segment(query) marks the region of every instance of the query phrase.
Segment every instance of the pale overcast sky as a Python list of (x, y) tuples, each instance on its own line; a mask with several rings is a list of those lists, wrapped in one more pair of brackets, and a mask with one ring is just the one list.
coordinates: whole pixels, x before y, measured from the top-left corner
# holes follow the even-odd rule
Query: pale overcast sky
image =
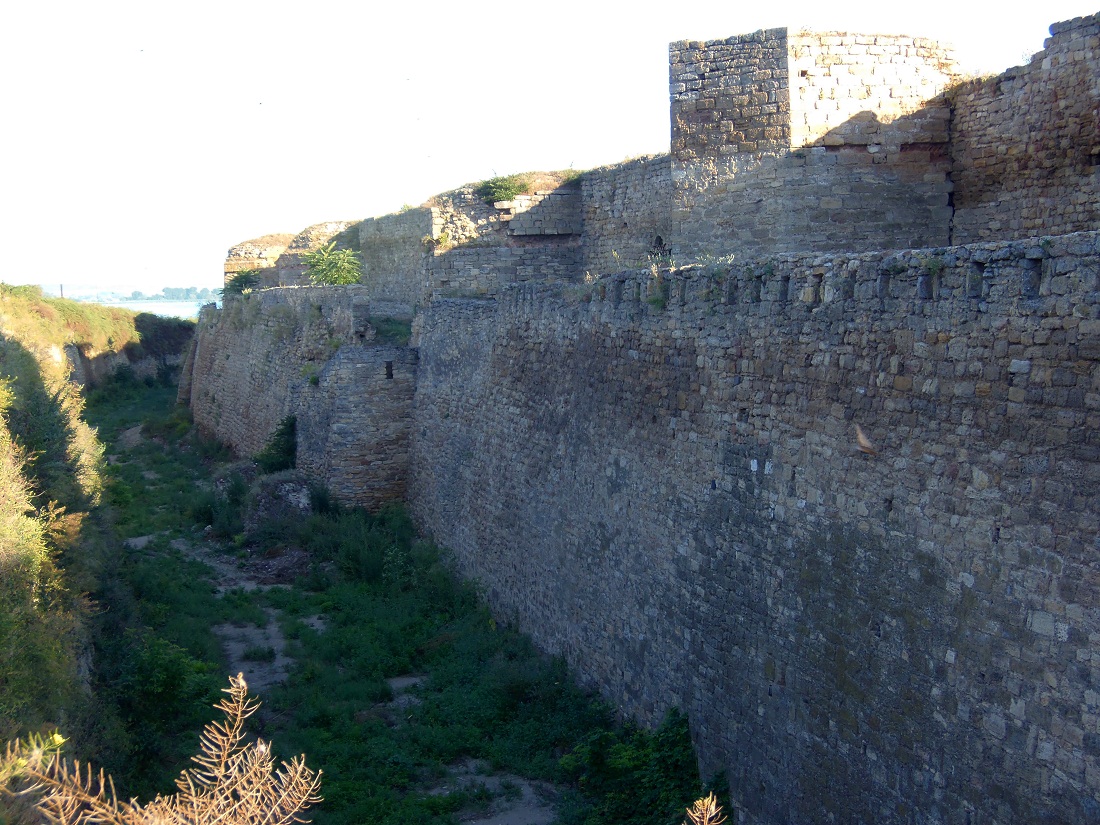
[(746, 7), (734, 2), (639, 3), (562, 0), (553, 3), (363, 2), (243, 0), (15, 2), (3, 11), (0, 38), (3, 162), (0, 178), (0, 214), (6, 239), (0, 281), (76, 289), (94, 287), (155, 292), (164, 286), (220, 286), (225, 251), (237, 242), (272, 232), (296, 232), (313, 223), (385, 214), (467, 182), (519, 171), (601, 165), (668, 149), (667, 44), (672, 40), (721, 38), (771, 27), (927, 36), (954, 44), (961, 64), (990, 74), (1020, 63), (1041, 47), (1050, 23), (1100, 11), (1100, 0), (1019, 5), (959, 2), (869, 3), (771, 2)]

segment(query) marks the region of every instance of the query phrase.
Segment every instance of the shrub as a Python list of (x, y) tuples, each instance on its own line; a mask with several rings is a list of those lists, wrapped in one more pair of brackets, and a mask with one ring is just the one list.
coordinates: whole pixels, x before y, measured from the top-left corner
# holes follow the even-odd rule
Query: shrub
[(358, 283), (361, 277), (361, 267), (357, 253), (351, 249), (337, 249), (335, 240), (311, 253), (306, 254), (303, 259), (307, 267), (309, 280), (316, 285), (346, 285)]
[(526, 192), (529, 182), (527, 175), (517, 174), (495, 177), (482, 182), (475, 188), (475, 192), (482, 200), (491, 205), (498, 201), (506, 201)]
[(377, 342), (406, 346), (411, 338), (412, 325), (410, 321), (392, 318), (372, 317), (369, 324), (374, 328)]
[(598, 802), (584, 824), (621, 823), (625, 825), (648, 825), (652, 823), (673, 823), (679, 821), (683, 800), (693, 798), (698, 788), (698, 778), (686, 717), (673, 709), (659, 729), (651, 734), (630, 724), (622, 731), (604, 729), (592, 734), (579, 746), (560, 760), (562, 768), (577, 780), (583, 792)]
[(254, 457), (263, 473), (273, 473), (295, 468), (296, 464), (296, 420), (294, 416), (287, 416), (281, 421), (263, 450)]

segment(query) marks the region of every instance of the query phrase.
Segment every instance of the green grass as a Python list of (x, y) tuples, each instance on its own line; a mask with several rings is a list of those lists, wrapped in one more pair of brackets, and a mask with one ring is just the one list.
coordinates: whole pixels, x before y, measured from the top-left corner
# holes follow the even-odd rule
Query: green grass
[(402, 346), (407, 345), (411, 335), (412, 325), (410, 321), (384, 317), (371, 317), (370, 322), (376, 333), (376, 340), (380, 343), (396, 344)]

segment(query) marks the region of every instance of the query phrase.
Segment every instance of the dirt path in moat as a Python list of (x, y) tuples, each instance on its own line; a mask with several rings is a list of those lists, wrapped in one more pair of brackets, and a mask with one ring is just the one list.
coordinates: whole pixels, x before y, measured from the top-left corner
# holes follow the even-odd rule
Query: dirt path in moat
[[(263, 607), (267, 620), (266, 625), (224, 623), (213, 625), (211, 629), (220, 638), (231, 673), (242, 673), (251, 692), (262, 696), (270, 688), (286, 679), (294, 662), (286, 653), (286, 641), (278, 620), (280, 612), (275, 608)], [(220, 544), (209, 541), (191, 541), (187, 539), (174, 539), (171, 546), (185, 555), (206, 565), (213, 571), (210, 577), (220, 597), (231, 591), (255, 592), (277, 587), (288, 587), (293, 580), (309, 571), (309, 559), (302, 550), (287, 550), (276, 556), (239, 559), (227, 555)], [(317, 630), (322, 630), (325, 624), (320, 616), (304, 618), (305, 623)]]
[[(550, 825), (556, 817), (551, 800), (557, 795), (551, 785), (508, 774), (492, 773), (488, 764), (477, 760), (465, 760), (447, 767), (446, 779), (428, 792), (441, 795), (483, 787), (493, 796), (487, 810), (459, 817), (469, 825)], [(212, 579), (221, 595), (233, 590), (253, 591), (288, 586), (294, 578), (308, 572), (309, 560), (303, 551), (289, 550), (276, 557), (236, 559), (225, 554), (220, 545), (210, 542), (197, 543), (177, 538), (172, 543), (173, 548), (213, 569)], [(267, 626), (220, 624), (211, 628), (221, 639), (231, 671), (243, 673), (251, 691), (262, 695), (266, 689), (286, 679), (294, 660), (285, 654), (285, 641), (278, 624), (278, 610), (265, 608), (268, 619)], [(401, 723), (402, 711), (420, 702), (415, 690), (424, 682), (423, 677), (411, 674), (387, 679), (394, 699), (378, 706), (375, 711), (388, 716), (394, 726)], [(254, 661), (245, 654), (259, 649), (272, 649), (275, 655), (271, 661)], [(324, 628), (323, 617), (313, 616), (304, 621), (319, 632)]]

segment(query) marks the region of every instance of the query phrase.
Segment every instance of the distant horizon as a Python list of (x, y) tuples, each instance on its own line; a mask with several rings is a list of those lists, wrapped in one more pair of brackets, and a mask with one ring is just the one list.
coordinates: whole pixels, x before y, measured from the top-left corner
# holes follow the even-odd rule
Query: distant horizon
[[(62, 298), (82, 302), (91, 302), (95, 303), (107, 301), (112, 303), (149, 301), (150, 302), (190, 302), (207, 300), (203, 297), (166, 297), (163, 290), (194, 290), (200, 293), (204, 290), (210, 294), (222, 288), (201, 287), (191, 284), (183, 287), (167, 286), (154, 293), (148, 293), (133, 287), (114, 285), (103, 287), (66, 287), (62, 291), (63, 284), (56, 285), (52, 288), (47, 284), (29, 284), (41, 288), (44, 295), (55, 298)], [(138, 298), (133, 297), (133, 292), (137, 292), (142, 296)], [(7, 283), (1, 277), (0, 283)]]

